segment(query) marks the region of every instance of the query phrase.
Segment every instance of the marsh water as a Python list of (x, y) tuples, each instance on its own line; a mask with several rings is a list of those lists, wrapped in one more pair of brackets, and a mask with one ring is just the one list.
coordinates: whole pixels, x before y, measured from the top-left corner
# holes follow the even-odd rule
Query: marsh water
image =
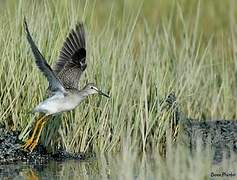
[(20, 162), (15, 164), (3, 165), (0, 166), (0, 179), (7, 179), (24, 180), (33, 179), (31, 180), (44, 179), (46, 180), (51, 179), (71, 179), (69, 180), (78, 179), (101, 179), (99, 178), (103, 175), (100, 175), (97, 170), (98, 164), (96, 160), (81, 161), (75, 160), (67, 160), (62, 162), (54, 161), (50, 161), (46, 164), (36, 164), (32, 165)]
[(233, 179), (237, 177), (237, 157), (228, 158), (225, 162), (215, 165), (211, 165), (210, 161), (207, 160), (206, 153), (204, 157), (202, 151), (195, 157), (187, 157), (187, 153), (177, 157), (170, 155), (166, 160), (162, 159), (143, 158), (138, 160), (133, 154), (124, 154), (123, 156), (105, 157), (104, 156), (85, 160), (72, 160), (58, 161), (52, 160), (43, 164), (30, 164), (21, 162), (4, 165), (0, 165), (0, 179), (3, 180), (7, 179), (22, 180), (51, 180), (58, 179), (62, 180), (95, 179), (192, 179), (196, 180), (207, 179), (207, 177), (211, 178), (213, 173), (218, 174), (224, 173), (228, 174), (228, 178)]

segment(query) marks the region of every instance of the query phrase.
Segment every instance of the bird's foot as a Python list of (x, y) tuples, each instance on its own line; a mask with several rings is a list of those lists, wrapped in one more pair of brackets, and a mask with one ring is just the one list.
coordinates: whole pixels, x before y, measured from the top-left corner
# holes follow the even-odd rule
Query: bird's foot
[(35, 148), (37, 145), (40, 138), (41, 133), (43, 129), (44, 125), (46, 121), (45, 121), (41, 123), (39, 131), (35, 140), (30, 144), (29, 149), (31, 153)]
[(30, 153), (31, 152), (34, 150), (38, 143), (38, 141), (34, 140), (31, 144), (28, 149), (29, 149)]
[[(28, 139), (22, 147), (23, 148), (25, 149), (23, 150), (30, 150), (28, 151), (32, 152), (38, 143), (40, 136), (41, 133), (44, 125), (46, 121), (44, 121), (47, 116), (46, 115), (42, 117), (37, 121), (37, 122), (32, 134), (30, 139)], [(36, 136), (36, 140), (35, 138)]]
[(27, 140), (22, 146), (23, 149), (25, 150), (32, 145), (33, 141), (33, 138), (31, 138)]

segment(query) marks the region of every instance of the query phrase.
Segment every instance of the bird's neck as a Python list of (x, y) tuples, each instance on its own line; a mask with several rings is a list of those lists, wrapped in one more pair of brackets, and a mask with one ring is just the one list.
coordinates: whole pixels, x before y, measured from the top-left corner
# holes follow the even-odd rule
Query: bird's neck
[(82, 91), (80, 94), (81, 98), (84, 99), (89, 95), (85, 94), (87, 93)]
[(73, 100), (76, 104), (80, 104), (81, 100), (82, 102), (86, 97), (83, 92), (82, 94), (81, 92), (79, 93), (78, 91), (78, 95), (76, 95), (72, 96), (72, 102)]
[(88, 96), (88, 94), (85, 88), (84, 88), (77, 93), (79, 93), (81, 98), (84, 99)]

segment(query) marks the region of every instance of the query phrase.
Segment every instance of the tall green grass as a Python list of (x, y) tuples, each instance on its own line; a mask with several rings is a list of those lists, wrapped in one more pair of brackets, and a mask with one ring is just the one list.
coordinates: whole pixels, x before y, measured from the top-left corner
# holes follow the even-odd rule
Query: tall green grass
[[(162, 132), (166, 129), (167, 115), (161, 114), (160, 100), (171, 92), (175, 92), (182, 111), (188, 117), (210, 119), (236, 119), (237, 115), (237, 61), (236, 57), (237, 26), (235, 20), (236, 14), (235, 1), (195, 1), (181, 0), (176, 2), (172, 1), (137, 1), (133, 0), (125, 1), (105, 1), (101, 2), (92, 0), (82, 1), (71, 0), (67, 1), (30, 1), (22, 0), (16, 1), (1, 1), (0, 32), (0, 123), (13, 130), (23, 130), (34, 117), (29, 112), (44, 98), (47, 85), (46, 80), (35, 66), (34, 60), (25, 36), (22, 24), (24, 15), (26, 17), (35, 42), (50, 64), (55, 63), (66, 35), (75, 24), (81, 21), (86, 22), (87, 58), (88, 67), (80, 82), (80, 88), (88, 82), (94, 82), (102, 89), (109, 92), (111, 99), (94, 96), (85, 101), (73, 112), (63, 113), (62, 118), (57, 123), (49, 122), (53, 128), (60, 122), (57, 137), (50, 144), (56, 144), (74, 152), (86, 152), (90, 151), (115, 153), (126, 148), (131, 152), (144, 153), (148, 151), (157, 154), (161, 141)], [(166, 164), (169, 168), (164, 171), (168, 173), (170, 166)], [(128, 158), (133, 158), (131, 153)]]

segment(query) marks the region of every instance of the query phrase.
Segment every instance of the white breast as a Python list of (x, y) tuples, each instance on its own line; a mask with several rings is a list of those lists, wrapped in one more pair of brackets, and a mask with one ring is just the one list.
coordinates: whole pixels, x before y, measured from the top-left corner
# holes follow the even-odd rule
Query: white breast
[(66, 96), (62, 95), (64, 94), (57, 94), (47, 99), (38, 105), (34, 110), (34, 111), (39, 112), (43, 112), (49, 115), (50, 114), (55, 114), (60, 112), (69, 111), (75, 108), (75, 107), (84, 99), (74, 95)]

